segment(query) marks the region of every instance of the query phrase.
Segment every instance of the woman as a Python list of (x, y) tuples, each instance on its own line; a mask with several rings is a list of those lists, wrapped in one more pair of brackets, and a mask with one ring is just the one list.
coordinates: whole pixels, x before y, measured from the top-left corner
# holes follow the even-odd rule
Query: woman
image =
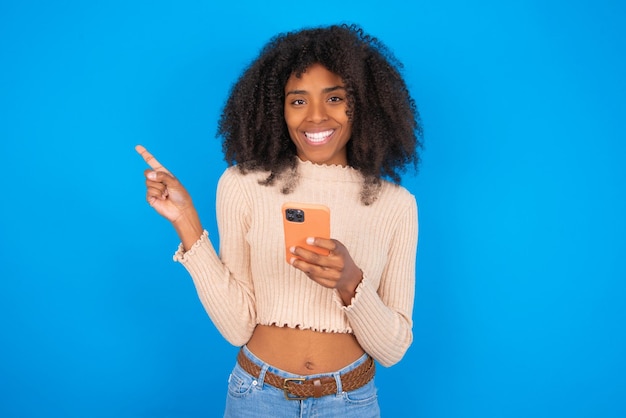
[[(421, 134), (418, 113), (399, 71), (400, 65), (383, 45), (354, 25), (309, 29), (279, 35), (270, 41), (234, 85), (223, 111), (218, 130), (229, 167), (218, 182), (216, 208), (220, 240), (219, 254), (214, 249), (185, 188), (142, 145), (136, 148), (151, 168), (145, 171), (148, 203), (173, 224), (182, 242), (174, 257), (188, 269), (204, 306), (219, 331), (230, 343), (242, 347), (229, 381), (225, 416), (299, 416), (304, 412), (321, 416), (380, 416), (374, 377), (374, 360), (385, 367), (398, 363), (412, 342), (412, 317), (417, 241), (417, 207), (414, 197), (399, 185), (401, 171), (409, 164), (417, 165)], [(285, 261), (281, 205), (287, 201), (322, 204), (330, 209), (332, 238), (310, 237), (306, 243), (327, 252), (323, 255), (300, 246), (289, 248), (292, 257)]]

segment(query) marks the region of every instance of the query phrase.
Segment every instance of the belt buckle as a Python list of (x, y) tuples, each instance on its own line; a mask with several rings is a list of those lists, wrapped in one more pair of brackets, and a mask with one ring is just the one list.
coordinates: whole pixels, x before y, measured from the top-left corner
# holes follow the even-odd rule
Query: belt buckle
[(291, 396), (289, 395), (289, 391), (288, 382), (293, 381), (299, 382), (303, 382), (307, 379), (303, 378), (285, 378), (283, 381), (283, 388), (285, 399), (290, 400), (303, 400), (307, 398), (305, 397)]

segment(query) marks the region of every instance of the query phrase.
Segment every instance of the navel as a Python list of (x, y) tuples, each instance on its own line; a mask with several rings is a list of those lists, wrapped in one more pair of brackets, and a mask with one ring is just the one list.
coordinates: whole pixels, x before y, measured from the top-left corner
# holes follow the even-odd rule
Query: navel
[(311, 370), (313, 370), (315, 367), (313, 363), (308, 361), (305, 364), (306, 369)]

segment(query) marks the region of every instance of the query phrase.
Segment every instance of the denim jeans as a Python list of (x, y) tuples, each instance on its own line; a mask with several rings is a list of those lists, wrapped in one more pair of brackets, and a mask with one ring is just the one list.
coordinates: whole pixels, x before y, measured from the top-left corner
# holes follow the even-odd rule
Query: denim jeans
[(229, 378), (227, 399), (224, 418), (266, 417), (279, 418), (285, 417), (294, 418), (314, 417), (371, 418), (380, 417), (377, 395), (374, 379), (364, 386), (356, 390), (348, 392), (342, 392), (339, 376), (357, 367), (367, 360), (367, 355), (364, 355), (355, 362), (336, 372), (316, 375), (306, 376), (307, 378), (331, 376), (336, 378), (338, 389), (336, 394), (324, 396), (319, 398), (309, 398), (302, 400), (286, 400), (282, 390), (263, 382), (266, 370), (285, 378), (302, 377), (273, 367), (257, 358), (244, 345), (243, 350), (247, 357), (262, 368), (259, 378), (253, 377), (236, 364)]

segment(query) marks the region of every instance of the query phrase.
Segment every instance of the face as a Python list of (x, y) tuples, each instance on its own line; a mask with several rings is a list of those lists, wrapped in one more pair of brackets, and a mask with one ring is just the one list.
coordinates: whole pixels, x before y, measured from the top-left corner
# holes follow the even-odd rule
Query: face
[(290, 137), (296, 146), (298, 156), (301, 160), (321, 164), (347, 165), (346, 145), (351, 136), (351, 123), (346, 113), (348, 105), (347, 96), (342, 79), (319, 64), (313, 64), (299, 78), (292, 74), (285, 86), (285, 92), (284, 115)]

